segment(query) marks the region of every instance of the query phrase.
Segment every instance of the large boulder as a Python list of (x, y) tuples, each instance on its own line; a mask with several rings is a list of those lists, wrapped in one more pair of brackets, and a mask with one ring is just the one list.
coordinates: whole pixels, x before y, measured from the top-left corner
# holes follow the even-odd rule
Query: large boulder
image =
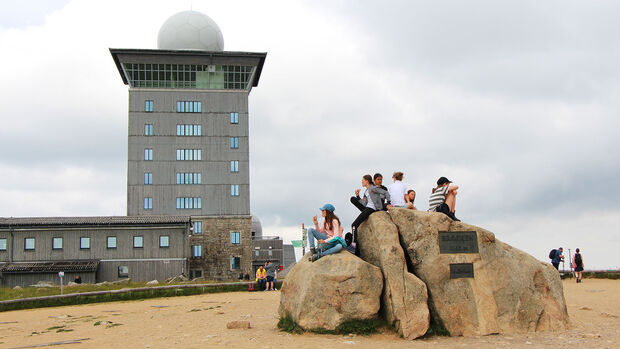
[[(454, 222), (442, 213), (421, 212), (391, 207), (390, 212), (393, 221), (398, 227), (402, 242), (410, 258), (415, 274), (425, 282), (429, 292), (429, 305), (434, 318), (441, 322), (452, 335), (483, 335), (497, 333), (519, 333), (548, 330), (562, 330), (568, 326), (568, 315), (559, 274), (550, 264), (541, 262), (533, 257), (496, 239), (494, 234), (481, 228), (460, 222)], [(440, 254), (440, 231), (444, 251)], [(476, 249), (476, 242), (478, 251), (471, 253), (468, 248)]]
[(397, 329), (398, 333), (408, 339), (414, 339), (423, 335), (427, 332), (429, 325), (428, 293), (426, 285), (417, 277), (408, 271), (405, 256), (399, 240), (398, 230), (385, 211), (374, 212), (358, 229), (358, 240), (360, 248), (360, 255), (362, 259), (380, 268), (383, 274), (384, 285), (381, 301), (383, 318)]
[(381, 272), (378, 268), (362, 260), (348, 252), (345, 251), (331, 255), (325, 256), (314, 262), (308, 261), (309, 253), (291, 269), (286, 278), (281, 289), (279, 312), (281, 317), (289, 316), (303, 329), (318, 329), (335, 330), (340, 324), (352, 320), (362, 320), (376, 318), (380, 305), (380, 297), (383, 285), (383, 280)]

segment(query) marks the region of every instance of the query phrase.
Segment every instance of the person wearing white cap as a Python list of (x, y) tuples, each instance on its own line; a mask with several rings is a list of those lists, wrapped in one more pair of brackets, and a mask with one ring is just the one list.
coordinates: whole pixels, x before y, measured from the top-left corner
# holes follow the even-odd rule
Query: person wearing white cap
[[(337, 237), (342, 238), (343, 229), (340, 222), (339, 218), (334, 214), (335, 208), (332, 204), (327, 203), (320, 208), (324, 220), (320, 226), (316, 215), (313, 218), (314, 228), (308, 228), (308, 237), (311, 255), (309, 260), (313, 261), (317, 260), (319, 256), (316, 249), (314, 239), (316, 239), (319, 243), (323, 244), (331, 241)], [(343, 248), (341, 244), (336, 244), (335, 246), (325, 251), (321, 251), (321, 256), (332, 254), (338, 252)]]

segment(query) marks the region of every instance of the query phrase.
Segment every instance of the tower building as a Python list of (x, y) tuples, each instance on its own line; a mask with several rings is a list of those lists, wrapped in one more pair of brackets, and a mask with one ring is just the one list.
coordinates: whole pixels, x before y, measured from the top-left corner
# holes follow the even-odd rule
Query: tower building
[(127, 214), (131, 216), (146, 215), (190, 215), (194, 224), (190, 245), (193, 257), (190, 263), (190, 276), (202, 276), (212, 278), (225, 278), (251, 269), (251, 229), (249, 163), (249, 93), (258, 83), (267, 53), (224, 51), (223, 35), (216, 23), (206, 15), (193, 11), (185, 11), (173, 15), (162, 26), (158, 34), (158, 49), (109, 49), (123, 81), (129, 87), (128, 139)]

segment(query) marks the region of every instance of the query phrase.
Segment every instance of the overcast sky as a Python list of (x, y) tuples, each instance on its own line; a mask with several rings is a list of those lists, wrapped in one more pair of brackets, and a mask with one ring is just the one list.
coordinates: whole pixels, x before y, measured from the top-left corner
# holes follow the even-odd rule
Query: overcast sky
[(616, 1), (297, 1), (214, 1), (26, 0), (0, 2), (0, 61), (2, 68), (0, 119), (0, 216), (126, 215), (127, 107), (128, 94), (109, 53), (108, 48), (156, 48), (158, 29), (170, 15), (190, 8), (207, 14), (220, 25), (228, 51), (268, 52), (261, 80), (250, 96), (251, 205), (253, 213), (261, 217), (266, 235), (282, 235), (286, 241), (299, 238), (301, 223), (309, 224), (322, 204), (332, 202), (345, 227), (356, 217), (356, 210), (348, 201), (364, 174), (383, 173), (387, 185), (394, 170), (405, 172), (404, 183), (417, 191), (416, 207), (428, 209), (428, 196), (438, 177), (446, 176), (460, 186), (456, 215), (464, 221), (491, 230), (500, 239), (547, 262), (548, 250), (559, 247), (582, 250), (586, 268), (620, 268), (617, 251), (620, 244), (619, 157), (620, 103), (620, 3)]

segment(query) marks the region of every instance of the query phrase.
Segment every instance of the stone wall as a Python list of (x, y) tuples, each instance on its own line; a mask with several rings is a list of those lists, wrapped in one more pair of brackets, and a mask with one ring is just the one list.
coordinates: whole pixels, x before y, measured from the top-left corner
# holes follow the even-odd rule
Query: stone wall
[[(202, 270), (203, 277), (210, 280), (235, 280), (239, 274), (248, 272), (252, 275), (251, 224), (251, 216), (234, 216), (230, 217), (222, 216), (217, 217), (191, 217), (194, 222), (202, 221), (202, 234), (195, 233), (189, 238), (190, 254), (189, 270)], [(202, 257), (192, 257), (192, 245), (202, 245)], [(232, 257), (240, 257), (240, 269), (232, 269), (231, 260)], [(240, 237), (239, 244), (233, 244), (231, 240), (231, 232), (240, 232)]]

